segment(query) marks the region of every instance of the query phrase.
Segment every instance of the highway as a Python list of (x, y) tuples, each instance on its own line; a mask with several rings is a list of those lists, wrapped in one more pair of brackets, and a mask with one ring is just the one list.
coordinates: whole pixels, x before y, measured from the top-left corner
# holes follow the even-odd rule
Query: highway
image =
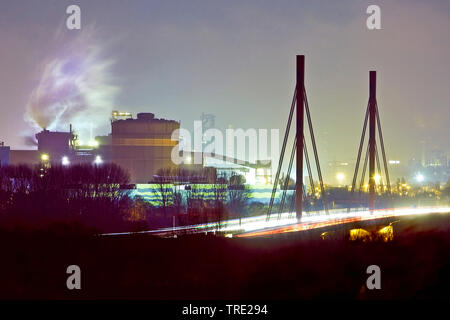
[(180, 226), (137, 232), (107, 233), (102, 236), (115, 236), (135, 234), (152, 234), (156, 236), (167, 237), (173, 237), (178, 234), (195, 234), (219, 231), (229, 237), (252, 237), (265, 236), (289, 232), (295, 232), (360, 221), (365, 221), (385, 218), (415, 215), (422, 215), (438, 213), (450, 213), (450, 207), (422, 207), (418, 208), (410, 207), (405, 207), (401, 208), (376, 210), (372, 213), (368, 210), (351, 211), (348, 214), (346, 209), (336, 210), (331, 210), (328, 215), (324, 212), (314, 212), (304, 213), (300, 221), (297, 221), (295, 214), (287, 212), (281, 214), (273, 213), (268, 221), (266, 214), (262, 215), (238, 219), (233, 219), (222, 221), (219, 228), (216, 222), (184, 226)]

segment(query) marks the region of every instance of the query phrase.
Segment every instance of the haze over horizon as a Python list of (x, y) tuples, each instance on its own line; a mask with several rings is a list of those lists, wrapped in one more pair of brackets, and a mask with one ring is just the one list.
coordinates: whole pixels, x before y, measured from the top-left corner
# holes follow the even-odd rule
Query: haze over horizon
[[(311, 1), (304, 3), (295, 1), (242, 1), (215, 2), (200, 0), (186, 2), (172, 1), (132, 1), (126, 5), (121, 1), (75, 1), (82, 9), (82, 31), (65, 29), (66, 9), (73, 1), (47, 1), (42, 2), (4, 1), (0, 4), (0, 97), (0, 140), (15, 149), (28, 148), (23, 138), (37, 132), (24, 118), (29, 100), (42, 78), (42, 70), (49, 59), (63, 59), (78, 52), (72, 45), (77, 34), (94, 27), (104, 61), (113, 61), (106, 81), (117, 89), (112, 97), (104, 98), (113, 105), (107, 108), (133, 112), (152, 112), (158, 117), (181, 121), (181, 126), (192, 130), (194, 121), (199, 120), (202, 112), (215, 114), (217, 128), (279, 128), (282, 139), (295, 83), (295, 54), (306, 54), (306, 85), (321, 161), (350, 161), (356, 157), (368, 94), (368, 70), (378, 71), (377, 95), (384, 138), (389, 158), (403, 161), (420, 156), (423, 142), (430, 148), (438, 148), (448, 153), (450, 149), (448, 134), (450, 88), (450, 4), (446, 1), (376, 1), (381, 8), (382, 30), (367, 30), (366, 25), (366, 8), (372, 1)], [(98, 119), (95, 135), (109, 134), (109, 118)]]

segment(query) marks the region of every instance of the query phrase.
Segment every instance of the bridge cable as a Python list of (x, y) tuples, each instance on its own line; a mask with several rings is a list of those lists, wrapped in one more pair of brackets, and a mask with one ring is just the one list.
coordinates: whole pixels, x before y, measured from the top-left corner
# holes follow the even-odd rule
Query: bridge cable
[(379, 138), (381, 146), (382, 154), (384, 165), (384, 169), (386, 177), (386, 181), (388, 194), (389, 196), (390, 208), (394, 208), (393, 196), (391, 190), (390, 178), (388, 168), (387, 161), (384, 144), (384, 140), (383, 138), (380, 119), (379, 115), (379, 111), (377, 103), (377, 101), (375, 101), (376, 115), (376, 121), (378, 126)]
[(379, 185), (383, 186), (382, 174), (382, 170), (380, 164), (378, 149), (378, 147), (379, 146), (375, 145), (375, 153), (376, 165), (379, 177), (380, 177), (380, 181)]
[(308, 170), (310, 186), (311, 190), (315, 190), (315, 186), (313, 178), (313, 176), (310, 163), (308, 152), (305, 139), (304, 140), (304, 148), (305, 158), (307, 166), (307, 170)]
[(297, 138), (298, 137), (295, 137), (290, 157), (288, 169), (285, 179), (283, 182), (282, 191), (282, 196), (278, 212), (278, 218), (279, 220), (284, 209), (285, 200), (290, 177), (290, 175), (293, 164), (294, 157), (296, 152)]
[[(281, 214), (284, 209), (285, 203), (288, 187), (289, 178), (292, 170), (293, 162), (296, 151), (297, 137), (295, 137), (293, 147), (291, 154), (290, 160), (286, 177), (283, 188), (282, 199), (280, 203), (279, 210), (278, 219), (281, 219)], [(305, 136), (303, 137), (304, 145), (303, 143), (304, 149), (305, 159), (307, 166), (309, 176), (310, 184), (313, 191), (315, 188), (313, 180), (311, 166), (308, 153)], [(305, 185), (303, 185), (303, 201), (305, 202), (309, 201), (307, 195)], [(289, 211), (289, 216), (291, 213)]]
[(364, 123), (360, 141), (355, 169), (352, 182), (352, 186), (351, 190), (350, 199), (349, 205), (346, 212), (350, 212), (351, 206), (353, 199), (354, 192), (355, 190), (358, 173), (361, 157), (363, 147), (364, 143), (368, 120), (369, 114), (369, 102), (368, 102), (364, 119)]
[(375, 102), (376, 112), (376, 117), (378, 128), (379, 136), (381, 147), (382, 154), (384, 165), (385, 172), (387, 185), (388, 190), (390, 197), (391, 195), (391, 189), (390, 180), (387, 163), (385, 150), (384, 146), (384, 142), (382, 132), (377, 102)]
[(305, 107), (310, 133), (315, 159), (317, 171), (319, 179), (320, 189), (321, 187), (322, 199), (323, 205), (327, 215), (328, 214), (329, 214), (328, 208), (328, 204), (323, 182), (322, 174), (318, 155), (317, 148), (315, 140), (313, 128), (310, 112), (309, 105), (305, 88), (303, 88), (304, 92)]
[(296, 102), (296, 94), (297, 88), (295, 88), (293, 98), (291, 105), (290, 111), (287, 124), (284, 138), (281, 151), (277, 170), (274, 183), (273, 186), (272, 193), (269, 205), (267, 214), (266, 221), (269, 221), (272, 211), (272, 209), (276, 192), (279, 182), (279, 178), (282, 166), (285, 151), (291, 125), (294, 111)]
[(359, 200), (359, 204), (361, 204), (361, 196), (362, 190), (364, 183), (364, 181), (366, 173), (368, 160), (369, 154), (369, 145), (367, 145), (365, 157), (362, 174), (361, 177), (359, 191), (358, 196)]

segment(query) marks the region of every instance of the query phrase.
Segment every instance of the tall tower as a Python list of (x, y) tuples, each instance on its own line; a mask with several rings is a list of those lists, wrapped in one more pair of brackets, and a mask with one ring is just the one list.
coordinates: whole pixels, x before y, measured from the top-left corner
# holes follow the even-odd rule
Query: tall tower
[(369, 208), (372, 213), (375, 208), (375, 192), (376, 188), (375, 183), (375, 165), (376, 143), (376, 71), (370, 71), (369, 74)]
[(304, 55), (297, 55), (296, 63), (297, 67), (296, 78), (296, 143), (297, 141), (296, 150), (296, 215), (297, 219), (301, 219), (302, 213), (303, 187), (303, 159), (304, 137), (304, 83), (305, 63), (305, 59)]

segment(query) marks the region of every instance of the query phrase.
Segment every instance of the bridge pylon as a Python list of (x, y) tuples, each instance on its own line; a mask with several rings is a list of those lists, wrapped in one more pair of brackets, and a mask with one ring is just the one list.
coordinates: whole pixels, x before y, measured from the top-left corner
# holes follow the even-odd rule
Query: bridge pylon
[[(284, 138), (279, 160), (278, 167), (275, 177), (272, 193), (267, 214), (267, 220), (269, 220), (271, 215), (275, 197), (278, 185), (282, 194), (278, 209), (278, 218), (280, 218), (286, 205), (286, 195), (289, 184), (289, 178), (294, 162), (294, 155), (296, 160), (296, 180), (295, 193), (288, 205), (289, 215), (295, 210), (297, 219), (300, 220), (303, 213), (303, 202), (309, 201), (305, 186), (303, 182), (303, 162), (306, 162), (312, 193), (315, 194), (315, 189), (310, 162), (308, 154), (304, 129), (305, 125), (305, 114), (309, 130), (320, 188), (323, 206), (328, 215), (328, 208), (324, 186), (314, 134), (308, 101), (305, 88), (305, 55), (296, 55), (296, 85), (288, 119)], [(294, 113), (295, 110), (296, 122), (295, 135), (285, 180), (281, 181), (280, 176), (287, 143)]]
[[(303, 190), (303, 159), (304, 137), (304, 90), (296, 90), (296, 134), (295, 138), (296, 144), (296, 186), (295, 190), (296, 206), (296, 215), (297, 219), (301, 219), (302, 214)], [(296, 88), (304, 88), (305, 59), (305, 55), (297, 55), (296, 60)]]
[[(362, 134), (352, 183), (351, 196), (352, 201), (355, 192), (360, 162), (363, 149), (367, 126), (369, 122), (369, 135), (367, 149), (360, 182), (359, 191), (359, 200), (361, 200), (361, 193), (363, 189), (366, 169), (368, 161), (369, 166), (368, 189), (368, 204), (370, 212), (375, 211), (375, 200), (377, 192), (377, 184), (382, 193), (385, 187), (390, 196), (391, 194), (391, 190), (390, 181), (386, 157), (377, 101), (376, 94), (376, 71), (369, 71), (369, 98), (365, 116)], [(377, 131), (381, 150), (385, 174), (386, 184), (384, 187), (381, 173), (382, 169), (380, 165), (377, 142)], [(350, 211), (351, 204), (350, 202), (348, 209)]]

